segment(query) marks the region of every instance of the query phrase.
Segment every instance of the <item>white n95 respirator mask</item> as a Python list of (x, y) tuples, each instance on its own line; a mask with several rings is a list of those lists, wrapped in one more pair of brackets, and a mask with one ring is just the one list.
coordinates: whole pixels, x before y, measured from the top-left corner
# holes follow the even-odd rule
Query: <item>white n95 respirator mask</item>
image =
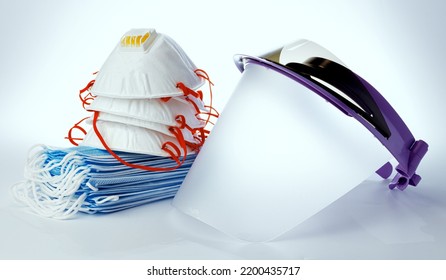
[(178, 124), (177, 117), (181, 115), (185, 117), (185, 119), (189, 126), (196, 128), (204, 126), (204, 122), (200, 120), (196, 117), (197, 112), (191, 104), (182, 102), (174, 98), (164, 101), (160, 99), (120, 99), (97, 96), (90, 106), (87, 107), (88, 110), (102, 112), (119, 116), (128, 117), (140, 120), (163, 124), (169, 126), (174, 126)]
[[(122, 151), (170, 157), (180, 166), (187, 155), (200, 149), (209, 133), (209, 128), (206, 128), (211, 116), (219, 117), (212, 106), (212, 83), (205, 71), (197, 68), (177, 43), (167, 36), (152, 29), (133, 29), (124, 34), (97, 74), (96, 79), (90, 82), (80, 93), (84, 108), (94, 114), (87, 122), (94, 126), (88, 133), (78, 123), (73, 126), (86, 135), (81, 145), (107, 149), (120, 163), (127, 164), (113, 151)], [(210, 105), (206, 105), (203, 100), (203, 92), (199, 89), (206, 81), (209, 83)], [(149, 167), (132, 165), (132, 167), (155, 171)], [(68, 139), (73, 143), (72, 130), (70, 130)]]
[(158, 33), (153, 29), (132, 29), (123, 36), (120, 41), (105, 62), (99, 72), (91, 91), (93, 95), (117, 98), (138, 99), (157, 98), (183, 95), (183, 92), (177, 87), (177, 83), (181, 82), (189, 88), (196, 90), (202, 86), (205, 81), (196, 75), (195, 70), (198, 69), (178, 44), (165, 34)]

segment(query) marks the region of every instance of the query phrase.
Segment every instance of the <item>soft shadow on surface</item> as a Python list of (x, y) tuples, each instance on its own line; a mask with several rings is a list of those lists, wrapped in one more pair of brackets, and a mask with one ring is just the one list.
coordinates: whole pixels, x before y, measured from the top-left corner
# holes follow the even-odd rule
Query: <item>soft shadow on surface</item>
[(422, 187), (408, 189), (404, 191), (387, 189), (388, 182), (372, 177), (315, 215), (271, 242), (252, 243), (238, 240), (228, 236), (209, 226), (185, 215), (176, 210), (172, 210), (169, 217), (175, 231), (181, 232), (185, 239), (238, 258), (255, 259), (444, 259), (446, 255), (446, 224), (439, 221), (446, 221), (446, 205), (445, 194), (440, 187), (432, 186), (427, 181)]
[(287, 248), (292, 247), (305, 251), (305, 258), (349, 259), (353, 258), (366, 259), (444, 259), (446, 255), (446, 232), (446, 205), (445, 192), (439, 187), (425, 182), (422, 188), (412, 188), (402, 192), (398, 190), (389, 190), (387, 187), (388, 181), (367, 180), (314, 216), (272, 242), (279, 247)]
[(425, 212), (443, 203), (439, 198), (426, 195), (420, 190), (408, 190), (402, 192), (398, 190), (389, 190), (387, 187), (387, 181), (365, 181), (354, 189), (305, 222), (277, 239), (278, 240), (289, 240), (295, 238), (315, 237), (328, 234), (332, 235), (348, 233), (354, 230), (363, 230), (386, 243), (390, 244), (395, 243), (405, 243), (434, 241), (434, 237), (421, 230), (428, 224), (425, 220)]
[[(226, 253), (226, 255), (232, 259), (250, 259), (254, 260), (259, 259), (283, 259), (283, 251), (273, 243), (267, 242), (251, 242), (245, 241), (229, 236), (206, 224), (182, 213), (175, 209), (170, 212), (170, 221), (174, 231), (180, 231), (186, 240), (193, 242), (202, 246), (206, 246), (209, 250), (213, 250)], [(208, 256), (212, 259), (217, 259), (213, 256)]]
[(166, 200), (108, 215), (79, 215), (71, 221), (61, 221), (42, 218), (29, 213), (12, 202), (5, 189), (2, 193), (0, 212), (0, 219), (2, 223), (0, 259), (446, 259), (446, 189), (439, 184), (441, 180), (432, 174), (426, 174), (422, 185), (402, 191), (387, 189), (387, 182), (373, 179), (367, 180), (339, 199), (315, 215), (273, 241), (255, 243), (243, 241), (230, 237), (207, 225), (181, 213), (171, 205), (171, 200)]

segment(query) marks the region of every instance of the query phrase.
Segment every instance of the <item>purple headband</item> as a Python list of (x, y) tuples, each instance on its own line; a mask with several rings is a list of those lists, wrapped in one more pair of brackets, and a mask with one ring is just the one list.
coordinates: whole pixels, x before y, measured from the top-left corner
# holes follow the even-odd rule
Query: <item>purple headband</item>
[[(317, 57), (308, 58), (304, 63), (289, 62), (284, 65), (279, 62), (277, 56), (270, 56), (266, 58), (243, 55), (236, 55), (233, 60), (242, 73), (246, 65), (250, 63), (257, 64), (274, 70), (298, 82), (318, 94), (348, 116), (355, 118), (371, 132), (389, 151), (398, 162), (396, 168), (397, 174), (389, 185), (390, 190), (396, 188), (403, 190), (409, 185), (416, 186), (422, 178), (415, 171), (428, 149), (428, 144), (422, 140), (416, 140), (402, 119), (382, 95), (371, 85), (357, 74), (342, 65), (328, 59)], [(393, 167), (389, 161), (375, 172), (386, 180), (392, 173)]]

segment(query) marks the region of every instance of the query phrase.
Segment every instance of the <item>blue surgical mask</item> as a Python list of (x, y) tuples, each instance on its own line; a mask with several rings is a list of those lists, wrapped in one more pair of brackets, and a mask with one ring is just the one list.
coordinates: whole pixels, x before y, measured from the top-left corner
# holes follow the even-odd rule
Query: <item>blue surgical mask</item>
[[(173, 197), (182, 183), (196, 156), (195, 154), (188, 155), (183, 165), (173, 171), (153, 172), (131, 168), (121, 164), (105, 150), (84, 146), (80, 146), (68, 148), (54, 148), (42, 145), (34, 147), (31, 151), (25, 169), (25, 181), (15, 184), (12, 189), (15, 198), (28, 206), (36, 213), (42, 216), (63, 219), (73, 217), (77, 212), (94, 213), (108, 213), (122, 210), (167, 198)], [(170, 158), (164, 157), (122, 152), (117, 152), (120, 157), (131, 163), (161, 167), (168, 167), (176, 164)]]

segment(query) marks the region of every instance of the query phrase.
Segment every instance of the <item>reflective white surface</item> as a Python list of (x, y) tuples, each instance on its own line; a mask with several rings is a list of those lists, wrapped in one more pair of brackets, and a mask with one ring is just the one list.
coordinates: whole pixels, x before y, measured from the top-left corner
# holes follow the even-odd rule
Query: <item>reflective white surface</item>
[(325, 209), (273, 242), (256, 243), (245, 242), (232, 238), (177, 211), (171, 205), (171, 199), (110, 215), (93, 216), (81, 215), (75, 220), (58, 221), (41, 218), (25, 212), (10, 202), (8, 197), (2, 196), (1, 200), (0, 217), (2, 224), (0, 259), (7, 259), (262, 259), (445, 259), (446, 208), (444, 196), (445, 192), (442, 186), (427, 179), (421, 188), (403, 192), (388, 190), (385, 184), (374, 177), (360, 185), (349, 193)]
[[(0, 33), (3, 39), (0, 48), (0, 73), (2, 105), (0, 127), (0, 175), (0, 259), (78, 259), (302, 259), (446, 259), (446, 189), (443, 176), (446, 165), (444, 113), (445, 96), (443, 87), (446, 43), (444, 16), (446, 5), (443, 1), (345, 1), (273, 1), (278, 10), (273, 10), (271, 3), (246, 3), (238, 1), (224, 1), (210, 5), (208, 1), (122, 1), (21, 1), (0, 2)], [(221, 109), (241, 76), (231, 59), (235, 53), (260, 54), (300, 38), (307, 38), (324, 46), (378, 89), (399, 113), (417, 138), (422, 138), (430, 144), (430, 149), (418, 171), (423, 178), (418, 188), (408, 188), (404, 192), (388, 190), (384, 183), (367, 181), (278, 240), (266, 243), (246, 243), (228, 237), (195, 221), (182, 216), (166, 201), (110, 215), (96, 216), (83, 215), (74, 220), (58, 221), (43, 219), (27, 213), (11, 201), (8, 188), (21, 178), (27, 150), (36, 143), (68, 147), (68, 142), (63, 139), (71, 125), (87, 115), (81, 107), (77, 93), (92, 77), (90, 73), (98, 70), (123, 33), (133, 27), (152, 27), (175, 38), (196, 64), (208, 72), (215, 83), (214, 94), (216, 107)]]

